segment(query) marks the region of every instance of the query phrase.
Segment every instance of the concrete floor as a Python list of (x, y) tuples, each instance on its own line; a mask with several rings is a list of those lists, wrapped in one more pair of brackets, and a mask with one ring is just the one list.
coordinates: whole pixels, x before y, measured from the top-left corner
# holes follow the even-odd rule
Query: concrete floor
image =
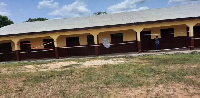
[(158, 52), (155, 52), (155, 50), (151, 50), (146, 52), (142, 52), (140, 53), (136, 52), (122, 53), (109, 54), (103, 55), (98, 56), (101, 57), (106, 57), (104, 56), (109, 57), (121, 57), (128, 56), (133, 57), (145, 55), (155, 55), (170, 54), (183, 53), (187, 53), (185, 54), (195, 52), (200, 52), (200, 48), (196, 48), (193, 50), (191, 50), (187, 48), (185, 49), (173, 49), (169, 50), (167, 49), (163, 49)]

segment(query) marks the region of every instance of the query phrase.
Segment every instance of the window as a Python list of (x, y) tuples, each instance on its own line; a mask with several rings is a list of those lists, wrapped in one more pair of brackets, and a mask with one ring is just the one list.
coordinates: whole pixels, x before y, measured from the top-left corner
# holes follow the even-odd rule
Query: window
[(87, 41), (88, 45), (93, 45), (94, 43), (94, 36), (92, 35), (88, 35), (87, 37)]
[(123, 42), (123, 33), (117, 33), (109, 35), (111, 36), (111, 43), (119, 43)]
[(0, 53), (7, 53), (12, 51), (11, 43), (4, 43), (0, 44)]
[(79, 37), (68, 37), (70, 38), (66, 38), (66, 44), (68, 47), (75, 46), (79, 46), (80, 45), (79, 41)]
[(164, 37), (169, 36), (170, 37), (174, 37), (174, 29), (172, 28), (168, 28), (170, 29), (161, 29), (161, 38)]
[(24, 41), (20, 42), (20, 47), (22, 51), (26, 51), (31, 50), (31, 45), (30, 41)]
[[(52, 39), (43, 39), (43, 42), (44, 48), (50, 49), (55, 48), (54, 44), (54, 40)], [(48, 43), (49, 43), (49, 44), (48, 45)]]

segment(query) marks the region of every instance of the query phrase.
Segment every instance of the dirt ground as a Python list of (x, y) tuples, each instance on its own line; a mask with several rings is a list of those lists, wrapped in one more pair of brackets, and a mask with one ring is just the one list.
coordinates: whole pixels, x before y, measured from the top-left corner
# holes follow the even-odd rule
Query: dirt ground
[[(167, 84), (162, 84), (150, 86), (145, 86), (133, 88), (123, 88), (107, 87), (103, 87), (104, 91), (109, 93), (111, 98), (129, 98), (133, 97), (140, 98), (160, 97), (171, 98), (200, 98), (200, 88), (184, 84), (178, 83), (180, 84), (174, 83), (171, 83)], [(12, 69), (8, 68), (0, 68), (0, 75), (2, 74), (6, 74), (13, 73), (13, 69), (15, 73), (20, 72), (36, 72), (40, 71), (61, 70), (65, 70), (71, 67), (79, 68), (98, 67), (99, 67), (106, 64), (122, 64), (127, 62), (126, 59), (122, 58), (114, 58), (112, 59), (104, 60), (98, 59), (100, 60), (88, 60), (80, 62), (75, 61), (55, 62), (47, 64), (36, 65), (32, 65), (20, 66), (16, 68)], [(51, 92), (53, 92), (52, 89), (58, 87), (55, 85), (51, 84), (42, 84), (40, 85), (27, 90), (27, 92), (19, 93), (18, 93), (23, 85), (21, 82), (23, 79), (18, 80), (17, 78), (15, 81), (11, 80), (7, 79), (9, 80), (4, 80), (4, 83), (9, 84), (9, 87), (13, 87), (12, 90), (14, 92), (9, 95), (12, 97), (18, 97), (18, 98), (22, 95), (25, 96), (29, 95), (34, 94), (35, 97), (44, 97), (48, 96), (53, 97)], [(192, 76), (186, 76), (186, 78), (189, 78), (194, 80), (200, 82), (200, 78), (199, 78)], [(44, 88), (43, 91), (47, 93), (45, 93), (37, 91), (39, 87)], [(197, 65), (192, 65), (189, 67), (193, 68), (198, 66)], [(0, 96), (2, 98), (3, 98), (7, 95)], [(23, 87), (24, 90), (27, 87)], [(56, 98), (56, 96), (58, 94), (54, 94)], [(1, 86), (4, 87), (6, 86)]]
[[(128, 97), (145, 98), (157, 97), (161, 98), (159, 97), (170, 98), (200, 98), (200, 89), (196, 87), (189, 86), (184, 84), (177, 84), (174, 83), (166, 85), (161, 85), (149, 87), (144, 86), (144, 87), (133, 88), (121, 89), (114, 89), (110, 91), (113, 93), (113, 97), (116, 96), (122, 98)], [(115, 95), (116, 94), (118, 95)]]
[(18, 72), (32, 72), (43, 71), (58, 70), (64, 70), (71, 67), (78, 67), (82, 68), (93, 67), (98, 67), (99, 65), (112, 64), (118, 64), (126, 62), (124, 58), (114, 58), (116, 59), (102, 60), (90, 60), (82, 62), (71, 61), (59, 62), (55, 62), (46, 64), (36, 65), (32, 65), (20, 66), (16, 68), (13, 69), (9, 68), (1, 68), (0, 72), (3, 74), (6, 73), (13, 73), (13, 71)]

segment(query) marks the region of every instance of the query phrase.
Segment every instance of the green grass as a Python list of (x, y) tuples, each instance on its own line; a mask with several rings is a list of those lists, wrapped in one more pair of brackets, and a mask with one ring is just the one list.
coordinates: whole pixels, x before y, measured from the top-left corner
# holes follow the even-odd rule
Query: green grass
[(15, 67), (29, 65), (38, 65), (50, 63), (53, 61), (32, 61), (28, 62), (27, 60), (27, 62), (23, 61), (18, 61), (20, 62), (8, 62), (2, 63), (0, 64), (0, 68), (3, 67), (1, 68), (11, 67)]
[[(109, 97), (110, 95), (106, 89), (107, 88), (114, 89), (131, 88), (156, 85), (172, 83), (182, 83), (196, 87), (200, 87), (200, 83), (192, 79), (186, 78), (186, 76), (193, 76), (199, 78), (200, 76), (200, 54), (177, 54), (175, 55), (154, 55), (135, 57), (124, 57), (128, 62), (123, 64), (111, 65), (104, 65), (100, 67), (96, 68), (91, 67), (89, 68), (78, 68), (70, 67), (68, 69), (61, 71), (52, 71), (28, 73), (2, 74), (0, 78), (0, 81), (4, 81), (7, 79), (13, 80), (18, 79), (22, 79), (21, 83), (25, 86), (32, 88), (39, 87), (39, 85), (45, 85), (49, 84), (49, 86), (56, 87), (55, 94), (57, 91), (59, 97)], [(87, 61), (83, 59), (79, 61), (81, 62)], [(199, 65), (195, 67), (190, 67), (193, 65)], [(23, 92), (27, 89), (19, 90)], [(41, 88), (44, 89), (49, 89), (47, 88)], [(4, 94), (4, 93), (0, 93), (0, 94)], [(105, 58), (108, 59), (110, 58)], [(0, 91), (1, 92), (1, 88)]]
[(20, 61), (10, 62), (0, 63), (0, 68), (12, 67), (16, 67), (28, 65), (38, 65), (51, 63), (56, 62), (63, 62), (74, 61), (78, 63), (84, 62), (89, 59), (83, 59), (77, 58), (79, 59), (62, 59), (58, 60), (60, 59), (56, 60), (51, 60), (37, 61)]
[(175, 54), (173, 55), (158, 55), (160, 56), (156, 55), (152, 55), (148, 56), (140, 57), (140, 59), (147, 60), (152, 62), (156, 65), (164, 65), (173, 64), (171, 65), (178, 64), (200, 64), (199, 59), (200, 61), (200, 54)]

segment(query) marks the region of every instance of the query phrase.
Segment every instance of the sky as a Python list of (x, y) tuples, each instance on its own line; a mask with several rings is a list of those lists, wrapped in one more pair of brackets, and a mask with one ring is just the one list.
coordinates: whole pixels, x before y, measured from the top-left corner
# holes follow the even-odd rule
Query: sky
[(109, 14), (114, 13), (115, 13), (144, 10), (151, 9), (168, 7), (184, 5), (200, 3), (200, 0), (0, 0), (0, 15), (8, 16), (9, 20), (10, 19), (16, 23), (21, 23), (25, 21), (29, 18), (36, 18), (40, 17), (44, 18), (53, 19), (68, 18), (79, 17), (92, 16), (94, 12), (105, 11)]

